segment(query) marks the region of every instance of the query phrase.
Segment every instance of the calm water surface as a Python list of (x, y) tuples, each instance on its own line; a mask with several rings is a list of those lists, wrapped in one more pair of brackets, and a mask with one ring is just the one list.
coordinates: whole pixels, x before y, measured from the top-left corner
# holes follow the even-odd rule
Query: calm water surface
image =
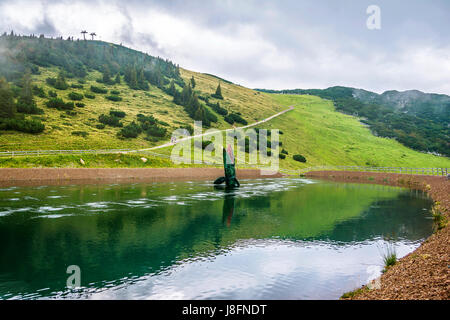
[[(432, 202), (424, 194), (400, 188), (371, 185), (334, 183), (315, 180), (285, 178), (279, 179), (242, 180), (240, 189), (232, 191), (214, 188), (211, 182), (191, 182), (45, 187), (14, 187), (0, 189), (0, 299), (66, 298), (101, 299), (335, 299), (379, 275), (383, 265), (382, 256), (390, 242), (400, 258), (413, 250), (433, 232), (429, 210)], [(66, 286), (69, 265), (78, 265), (81, 270), (81, 288), (69, 290)]]

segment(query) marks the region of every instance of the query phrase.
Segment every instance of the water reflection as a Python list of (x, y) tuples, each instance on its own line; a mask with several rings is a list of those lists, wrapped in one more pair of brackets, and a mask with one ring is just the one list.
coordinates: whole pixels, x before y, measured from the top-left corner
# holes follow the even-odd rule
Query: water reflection
[[(0, 298), (72, 297), (95, 298), (204, 298), (257, 299), (338, 298), (339, 294), (354, 287), (356, 282), (364, 283), (367, 279), (367, 265), (382, 265), (379, 247), (386, 235), (394, 238), (399, 255), (408, 253), (432, 232), (428, 211), (432, 203), (425, 195), (398, 188), (370, 185), (341, 184), (300, 179), (244, 180), (241, 188), (233, 190), (216, 189), (208, 182), (192, 183), (186, 182), (119, 185), (9, 188), (0, 191)], [(82, 291), (73, 292), (65, 288), (67, 265), (79, 265), (82, 271)]]
[(222, 220), (225, 225), (225, 222), (227, 227), (230, 227), (231, 221), (234, 213), (235, 207), (235, 196), (233, 191), (229, 190), (225, 190), (225, 195), (223, 207), (223, 218)]

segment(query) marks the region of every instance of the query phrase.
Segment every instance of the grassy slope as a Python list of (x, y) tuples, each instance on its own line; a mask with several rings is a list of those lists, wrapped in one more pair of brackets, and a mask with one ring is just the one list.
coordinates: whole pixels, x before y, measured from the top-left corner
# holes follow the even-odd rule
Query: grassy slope
[[(422, 167), (450, 167), (450, 159), (416, 152), (407, 148), (393, 140), (373, 136), (356, 118), (336, 112), (331, 102), (312, 96), (284, 95), (273, 95), (261, 93), (236, 85), (221, 81), (222, 90), (225, 100), (219, 102), (231, 112), (240, 112), (249, 123), (263, 119), (291, 105), (296, 105), (295, 109), (269, 122), (263, 127), (280, 129), (285, 133), (280, 136), (284, 148), (289, 151), (289, 156), (284, 160), (280, 160), (280, 166), (284, 168), (297, 168), (328, 164), (343, 165), (395, 166)], [(96, 94), (95, 100), (83, 99), (86, 108), (74, 108), (79, 113), (75, 116), (70, 116), (61, 111), (44, 107), (44, 99), (37, 98), (38, 106), (44, 109), (45, 114), (41, 116), (45, 119), (46, 129), (42, 135), (32, 135), (14, 132), (0, 132), (0, 150), (73, 149), (145, 148), (165, 142), (170, 138), (154, 143), (147, 142), (142, 134), (136, 139), (119, 139), (115, 136), (119, 129), (108, 127), (102, 130), (95, 128), (100, 114), (109, 112), (111, 108), (122, 110), (127, 113), (124, 124), (134, 121), (138, 113), (150, 114), (170, 124), (169, 132), (183, 123), (193, 123), (182, 108), (174, 104), (171, 97), (154, 87), (148, 92), (131, 90), (124, 84), (106, 87), (120, 91), (124, 101), (114, 102), (106, 100), (102, 94)], [(146, 156), (150, 161), (143, 163), (138, 155), (121, 155), (122, 161), (113, 155), (87, 156), (82, 156), (88, 167), (162, 167), (176, 166), (167, 160), (160, 160)], [(80, 167), (79, 156), (46, 156), (9, 159), (0, 159), (0, 167), (30, 167), (35, 166)], [(182, 76), (187, 82), (193, 75), (197, 84), (195, 90), (204, 95), (214, 93), (219, 80), (212, 76), (181, 69)], [(91, 72), (83, 89), (56, 90), (59, 96), (66, 100), (69, 92), (89, 92), (90, 85), (101, 85), (94, 81), (102, 75), (97, 72)], [(54, 68), (41, 69), (42, 75), (33, 76), (34, 83), (44, 87), (45, 91), (52, 89), (45, 84), (45, 78), (56, 75), (58, 70)], [(303, 154), (308, 161), (305, 165), (292, 159), (292, 154)], [(219, 122), (213, 126), (223, 129), (231, 127), (219, 116)], [(72, 131), (84, 131), (90, 133), (87, 138), (71, 135)], [(170, 153), (171, 147), (157, 151), (166, 154)], [(76, 83), (76, 79), (69, 79), (67, 83)]]
[[(52, 90), (56, 91), (58, 96), (69, 102), (67, 96), (70, 92), (91, 93), (89, 89), (91, 85), (105, 87), (109, 90), (118, 90), (123, 100), (119, 102), (113, 102), (106, 99), (104, 94), (95, 94), (96, 98), (92, 100), (85, 98), (80, 102), (87, 104), (85, 108), (74, 108), (78, 115), (70, 116), (63, 111), (47, 108), (44, 104), (47, 99), (35, 98), (40, 108), (44, 109), (46, 114), (34, 117), (42, 118), (47, 128), (42, 134), (36, 135), (7, 131), (0, 132), (0, 151), (25, 150), (42, 150), (46, 149), (61, 150), (111, 149), (122, 148), (128, 148), (139, 149), (161, 144), (171, 138), (166, 138), (159, 142), (149, 142), (144, 139), (144, 133), (135, 139), (120, 139), (115, 136), (120, 129), (107, 126), (103, 129), (96, 129), (99, 115), (104, 113), (108, 114), (110, 109), (118, 109), (126, 112), (126, 116), (123, 121), (124, 125), (136, 119), (136, 115), (140, 113), (154, 116), (158, 119), (166, 122), (170, 125), (169, 132), (183, 124), (189, 123), (193, 126), (193, 121), (185, 112), (182, 107), (173, 103), (172, 98), (159, 89), (152, 86), (148, 92), (132, 90), (122, 81), (121, 85), (104, 86), (94, 80), (102, 76), (98, 71), (90, 72), (82, 89), (55, 90), (44, 82), (47, 77), (56, 77), (58, 68), (41, 68), (41, 75), (33, 76), (33, 84), (44, 87), (45, 92)], [(251, 122), (275, 113), (278, 109), (270, 98), (246, 88), (222, 82), (222, 90), (225, 100), (221, 101), (221, 105), (232, 111), (241, 112), (244, 118)], [(194, 75), (197, 83), (195, 90), (200, 91), (202, 95), (214, 93), (219, 80), (213, 77), (181, 69), (182, 77), (187, 81)], [(72, 135), (72, 131), (84, 131), (90, 135), (86, 138)], [(220, 121), (214, 126), (221, 128), (231, 127), (219, 116)], [(68, 84), (77, 83), (77, 79), (67, 79)], [(254, 106), (259, 112), (254, 112)]]
[[(331, 101), (324, 100), (314, 96), (282, 95), (271, 95), (277, 102), (283, 105), (295, 105), (295, 110), (271, 121), (269, 127), (282, 129), (285, 134), (281, 136), (282, 145), (289, 153), (289, 157), (279, 162), (282, 167), (289, 168), (307, 167), (317, 165), (346, 165), (379, 166), (428, 167), (450, 167), (450, 159), (443, 157), (439, 157), (411, 150), (392, 139), (382, 138), (372, 135), (369, 129), (359, 122), (357, 118), (336, 112)], [(292, 159), (292, 154), (303, 154), (308, 160), (306, 164), (300, 164)]]

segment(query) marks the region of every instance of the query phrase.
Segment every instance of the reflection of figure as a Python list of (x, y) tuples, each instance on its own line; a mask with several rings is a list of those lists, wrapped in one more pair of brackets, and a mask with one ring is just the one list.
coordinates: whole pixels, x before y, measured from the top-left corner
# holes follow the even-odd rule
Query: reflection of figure
[(235, 204), (235, 199), (234, 194), (230, 193), (225, 194), (225, 198), (223, 206), (223, 217), (222, 221), (224, 224), (226, 219), (226, 224), (228, 228), (230, 226), (232, 217), (234, 212)]
[(235, 165), (233, 152), (230, 144), (227, 149), (228, 150), (223, 149), (223, 158), (225, 174), (225, 177), (221, 177), (215, 180), (214, 184), (218, 185), (223, 183), (225, 182), (227, 187), (229, 188), (240, 187), (240, 185), (238, 181), (235, 176)]

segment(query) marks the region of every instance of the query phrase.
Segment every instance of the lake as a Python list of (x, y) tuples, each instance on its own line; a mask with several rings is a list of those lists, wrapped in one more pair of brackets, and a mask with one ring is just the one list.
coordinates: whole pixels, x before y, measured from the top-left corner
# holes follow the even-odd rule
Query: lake
[[(399, 258), (416, 249), (432, 232), (433, 224), (430, 212), (432, 202), (425, 193), (401, 188), (367, 184), (349, 184), (297, 178), (241, 180), (241, 188), (234, 190), (217, 189), (209, 181), (195, 181), (164, 183), (14, 187), (0, 189), (0, 299), (295, 299), (338, 299), (344, 292), (352, 290), (380, 275), (383, 267), (383, 255), (388, 248), (394, 248)], [(66, 269), (74, 264), (80, 269), (80, 288), (68, 288), (66, 284), (69, 274)]]

